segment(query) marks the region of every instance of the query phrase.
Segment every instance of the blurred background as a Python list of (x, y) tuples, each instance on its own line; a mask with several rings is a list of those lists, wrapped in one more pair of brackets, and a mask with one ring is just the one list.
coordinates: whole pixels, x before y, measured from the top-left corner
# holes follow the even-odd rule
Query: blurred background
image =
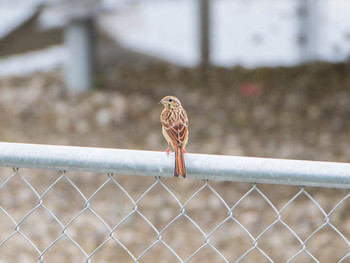
[[(297, 159), (350, 162), (350, 66), (349, 62), (350, 46), (350, 0), (103, 0), (97, 1), (41, 0), (0, 0), (0, 132), (0, 141), (12, 142), (56, 144), (163, 151), (167, 146), (161, 132), (159, 117), (162, 108), (158, 103), (161, 98), (171, 94), (178, 97), (187, 111), (190, 123), (190, 135), (187, 151), (193, 153), (220, 154)], [(310, 234), (322, 223), (323, 218), (307, 197), (299, 199), (296, 209), (290, 215), (293, 226)], [(241, 215), (258, 235), (274, 217), (273, 212), (270, 219), (261, 216), (268, 204), (254, 199), (246, 206), (242, 206)], [(325, 262), (338, 262), (345, 253), (326, 250), (332, 240), (335, 249), (341, 246), (333, 240), (335, 232), (330, 229), (328, 235), (315, 236), (314, 254)], [(266, 250), (271, 252), (270, 256), (278, 262), (286, 261), (294, 252), (281, 251), (278, 245), (282, 242), (295, 251), (299, 242), (288, 243), (291, 237), (287, 233), (270, 239)], [(263, 189), (280, 208), (300, 190), (296, 187), (278, 188), (266, 185)], [(345, 191), (312, 188), (310, 193), (329, 210), (340, 200)], [(216, 187), (226, 196), (231, 196), (233, 204), (249, 189), (249, 184), (217, 183)], [(178, 192), (195, 192), (202, 183), (191, 180), (177, 181), (163, 179)], [(349, 237), (348, 203), (344, 203), (335, 214), (345, 237)], [(104, 179), (76, 174), (77, 182), (90, 191), (96, 188)], [(228, 245), (230, 238), (226, 236), (227, 242), (217, 245), (228, 251), (225, 255), (231, 260), (237, 260), (244, 250), (239, 244), (233, 248)], [(135, 195), (142, 194), (140, 178), (125, 178), (121, 179)], [(3, 188), (0, 194), (19, 199), (15, 192), (24, 190), (14, 182), (15, 190)], [(41, 173), (27, 172), (40, 189), (44, 177)], [(217, 212), (203, 215), (201, 209), (194, 214), (206, 222), (215, 219)], [(113, 190), (104, 192), (97, 207), (105, 205)], [(3, 205), (14, 212), (20, 210), (19, 205), (3, 201)], [(7, 256), (8, 262), (20, 262), (15, 253)], [(70, 188), (57, 188), (65, 196), (71, 196)], [(264, 262), (258, 254), (245, 262)], [(204, 198), (215, 207), (214, 197), (208, 194)], [(213, 262), (213, 258), (204, 255), (200, 262)], [(106, 253), (104, 260), (113, 260), (113, 254)], [(153, 207), (156, 196), (149, 199), (149, 207)], [(142, 178), (145, 182), (152, 183), (154, 178)], [(309, 262), (308, 256), (295, 262)], [(60, 205), (53, 197), (52, 206)], [(137, 246), (136, 241), (130, 241), (130, 246)], [(166, 204), (176, 210), (176, 205)], [(4, 230), (10, 225), (2, 224)]]
[(170, 94), (178, 96), (189, 113), (191, 128), (190, 152), (212, 153), (319, 160), (349, 161), (348, 138), (349, 99), (348, 88), (348, 67), (350, 23), (346, 23), (349, 4), (347, 0), (301, 0), (265, 1), (213, 0), (155, 1), (151, 0), (57, 1), (20, 0), (12, 1), (1, 0), (0, 61), (2, 122), (1, 137), (3, 141), (13, 141), (160, 150), (165, 147), (160, 132), (159, 114), (162, 109), (157, 103), (163, 96)]

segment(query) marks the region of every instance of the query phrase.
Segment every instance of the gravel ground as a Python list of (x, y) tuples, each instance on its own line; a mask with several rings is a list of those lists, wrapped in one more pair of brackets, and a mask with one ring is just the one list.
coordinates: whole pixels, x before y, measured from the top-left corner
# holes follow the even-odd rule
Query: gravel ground
[[(154, 150), (165, 150), (166, 143), (160, 132), (159, 115), (162, 109), (158, 102), (165, 95), (172, 94), (179, 97), (188, 113), (190, 122), (189, 152), (298, 159), (350, 162), (349, 134), (350, 98), (350, 64), (318, 64), (293, 68), (247, 70), (242, 68), (226, 69), (216, 68), (203, 80), (199, 71), (161, 64), (141, 65), (137, 68), (121, 67), (105, 69), (98, 77), (96, 89), (83, 95), (69, 95), (64, 91), (61, 71), (45, 74), (38, 73), (24, 78), (0, 79), (0, 127), (0, 141)], [(280, 218), (304, 240), (325, 222), (324, 216), (310, 198), (316, 200), (327, 214), (347, 194), (347, 190), (306, 188), (307, 194), (303, 193), (283, 211)], [(299, 187), (259, 185), (254, 191), (237, 206), (233, 215), (255, 237), (276, 220), (276, 213), (262, 196), (260, 190), (279, 210), (300, 191)], [(85, 201), (66, 179), (61, 179), (43, 199), (43, 203), (65, 225), (84, 207)], [(207, 233), (226, 218), (228, 211), (212, 191), (207, 187), (186, 206), (186, 212)], [(132, 204), (114, 183), (110, 182), (91, 200), (91, 206), (112, 228), (127, 214), (132, 211)], [(138, 208), (160, 231), (179, 213), (179, 205), (159, 184), (140, 201)], [(38, 203), (38, 199), (17, 174), (0, 191), (0, 205), (18, 222)], [(285, 262), (300, 250), (301, 245), (282, 223), (278, 222), (259, 239), (258, 246), (275, 262)], [(184, 261), (204, 243), (204, 238), (188, 219), (182, 217), (165, 231), (162, 237)], [(230, 262), (234, 262), (252, 246), (252, 241), (236, 222), (229, 220), (209, 240)], [(89, 255), (108, 238), (108, 231), (91, 211), (86, 211), (66, 230)], [(63, 230), (42, 207), (32, 213), (19, 227), (42, 251), (59, 236)], [(347, 254), (349, 247), (329, 224), (306, 243), (306, 249), (322, 262), (337, 262)], [(155, 233), (142, 218), (135, 213), (114, 233), (136, 257), (157, 239)], [(0, 262), (37, 262), (38, 255), (22, 236), (16, 234), (0, 248)], [(43, 255), (46, 262), (85, 262), (82, 252), (65, 237)], [(67, 177), (74, 182), (88, 199), (108, 178), (105, 174), (67, 172)], [(231, 208), (253, 185), (243, 183), (211, 182), (210, 186), (218, 192)], [(23, 169), (20, 173), (41, 195), (62, 174), (54, 171), (40, 171)], [(163, 183), (184, 203), (203, 185), (202, 181), (162, 179)], [(92, 258), (92, 262), (132, 262), (129, 256), (113, 242), (109, 241)], [(115, 179), (127, 189), (132, 198), (137, 199), (155, 182), (155, 178), (125, 177), (118, 175)], [(330, 221), (346, 238), (350, 238), (349, 201), (347, 200), (331, 214)], [(158, 243), (139, 262), (177, 262), (176, 258)], [(212, 249), (206, 247), (188, 262), (224, 262)], [(13, 232), (13, 224), (0, 208), (0, 243)], [(268, 262), (256, 248), (242, 262)], [(292, 262), (314, 262), (304, 251)], [(4, 167), (0, 175), (0, 185), (14, 172)]]

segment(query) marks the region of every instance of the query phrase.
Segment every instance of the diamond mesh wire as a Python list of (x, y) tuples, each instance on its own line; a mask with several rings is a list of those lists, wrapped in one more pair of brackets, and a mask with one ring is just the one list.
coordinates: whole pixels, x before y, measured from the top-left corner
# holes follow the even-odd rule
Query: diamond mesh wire
[(345, 189), (327, 189), (225, 182), (214, 182), (206, 180), (181, 180), (154, 178), (116, 176), (112, 174), (94, 174), (60, 171), (62, 172), (14, 168), (10, 176), (8, 168), (3, 170), (0, 176), (0, 262), (104, 262), (177, 262), (349, 262), (350, 234), (349, 191)]

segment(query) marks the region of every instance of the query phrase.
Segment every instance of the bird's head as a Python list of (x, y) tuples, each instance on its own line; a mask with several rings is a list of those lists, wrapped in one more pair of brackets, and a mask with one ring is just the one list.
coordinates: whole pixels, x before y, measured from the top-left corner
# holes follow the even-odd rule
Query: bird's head
[(165, 105), (163, 106), (167, 109), (175, 109), (181, 107), (181, 103), (180, 102), (176, 97), (172, 96), (167, 96), (163, 98), (159, 103)]

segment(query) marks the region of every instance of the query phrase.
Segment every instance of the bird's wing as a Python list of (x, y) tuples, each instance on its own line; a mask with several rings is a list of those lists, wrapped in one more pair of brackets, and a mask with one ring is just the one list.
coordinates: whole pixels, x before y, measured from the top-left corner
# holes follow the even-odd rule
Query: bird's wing
[(188, 133), (188, 123), (187, 116), (185, 111), (182, 111), (179, 119), (173, 122), (166, 121), (164, 117), (162, 120), (162, 124), (167, 134), (171, 140), (174, 144), (180, 147), (182, 147), (187, 137)]
[(167, 127), (169, 128), (165, 128), (166, 131), (168, 135), (174, 143), (175, 144), (180, 147), (182, 147), (186, 137), (187, 137), (188, 129), (186, 124), (178, 122), (180, 123), (176, 123), (172, 126)]

